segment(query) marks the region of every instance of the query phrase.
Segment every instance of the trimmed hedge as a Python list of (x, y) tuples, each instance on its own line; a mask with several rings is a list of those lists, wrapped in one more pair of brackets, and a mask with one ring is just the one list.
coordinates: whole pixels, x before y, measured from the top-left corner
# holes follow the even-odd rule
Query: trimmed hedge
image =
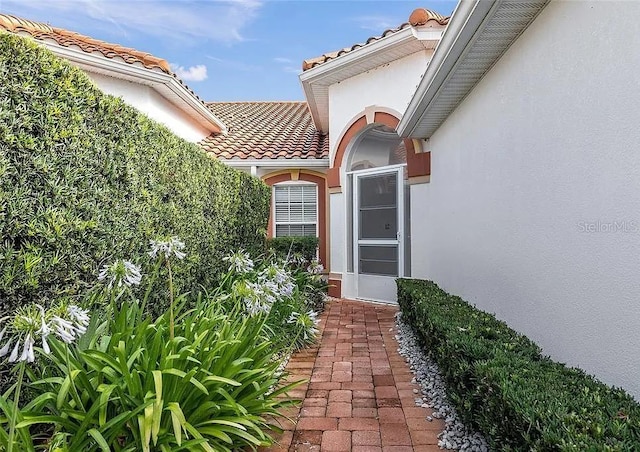
[(187, 258), (175, 269), (180, 291), (214, 286), (225, 266), (221, 259), (230, 250), (241, 248), (257, 253), (264, 251), (264, 237), (269, 209), (269, 189), (257, 179), (229, 168), (209, 157), (194, 144), (188, 143), (117, 98), (103, 94), (85, 74), (32, 41), (6, 33), (0, 33), (0, 295), (1, 311), (5, 314), (28, 299), (46, 303), (58, 297), (78, 294), (95, 282), (99, 267), (115, 258), (133, 258), (147, 255), (149, 240), (164, 235), (177, 235), (187, 244)]
[(623, 390), (609, 387), (578, 369), (570, 368), (541, 355), (540, 348), (526, 337), (516, 332), (490, 314), (480, 311), (460, 298), (446, 293), (433, 282), (420, 280), (398, 279), (398, 300), (404, 317), (412, 326), (439, 366), (447, 385), (448, 396), (465, 422), (482, 432), (494, 450), (587, 451), (640, 451), (640, 405)]
[(315, 260), (319, 242), (318, 237), (312, 237), (308, 236), (300, 237), (280, 237), (267, 239), (267, 245), (269, 249), (273, 250), (278, 258), (286, 259), (289, 254), (293, 255), (294, 254), (299, 253), (308, 261)]

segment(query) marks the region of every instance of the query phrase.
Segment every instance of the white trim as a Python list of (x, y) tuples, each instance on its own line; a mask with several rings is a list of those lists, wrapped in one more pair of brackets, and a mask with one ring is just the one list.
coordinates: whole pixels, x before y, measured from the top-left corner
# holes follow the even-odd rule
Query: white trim
[[(378, 39), (318, 65), (301, 73), (299, 77), (315, 126), (320, 132), (328, 133), (329, 129), (328, 94), (328, 86), (409, 55), (428, 48), (426, 42), (440, 41), (444, 28), (435, 30), (431, 28), (422, 29), (409, 26), (390, 35)], [(391, 48), (404, 50), (399, 54), (395, 52), (388, 52)], [(415, 42), (422, 43), (421, 49), (416, 48)]]
[(284, 181), (273, 184), (273, 186), (292, 185), (318, 185), (314, 182), (303, 180), (287, 180), (285, 181)]
[[(319, 237), (319, 189), (318, 184), (307, 181), (283, 181), (283, 182), (274, 184), (271, 189), (273, 200), (272, 205), (273, 231), (273, 237), (278, 237), (277, 232), (277, 225), (308, 225), (314, 223), (315, 225), (315, 237)], [(315, 222), (299, 221), (301, 222), (277, 222), (276, 205), (277, 203), (275, 193), (277, 187), (281, 187), (284, 186), (313, 186), (315, 189)], [(279, 236), (284, 237), (286, 236)]]
[[(351, 244), (347, 245), (353, 247), (353, 272), (357, 280), (360, 275), (359, 250), (359, 246), (375, 245), (388, 246), (395, 246), (397, 250), (397, 257), (398, 261), (397, 270), (397, 274), (394, 278), (404, 276), (404, 232), (405, 228), (404, 221), (404, 186), (401, 182), (403, 181), (403, 167), (406, 165), (395, 165), (352, 172), (348, 174), (354, 174), (352, 191), (353, 201), (352, 206), (353, 210), (352, 235), (353, 239)], [(395, 174), (397, 179), (396, 190), (396, 206), (397, 224), (396, 239), (360, 239), (359, 230), (359, 212), (360, 196), (359, 179), (362, 177), (368, 177), (386, 174)], [(381, 275), (367, 275), (374, 276), (391, 277)], [(358, 292), (358, 283), (356, 283), (356, 291)]]
[(367, 240), (362, 239), (358, 240), (358, 245), (368, 246), (375, 245), (380, 245), (384, 246), (391, 245), (398, 245), (398, 239), (394, 240), (390, 239), (389, 240), (377, 239), (373, 240), (375, 239)]
[(314, 81), (320, 81), (328, 74), (339, 68), (343, 69), (356, 65), (362, 60), (369, 59), (375, 55), (386, 50), (389, 47), (403, 43), (409, 40), (418, 39), (412, 31), (412, 27), (408, 27), (386, 37), (376, 40), (359, 48), (350, 51), (307, 70), (300, 74), (300, 78), (301, 82)]
[(358, 176), (361, 175), (374, 174), (382, 172), (391, 172), (391, 171), (406, 167), (408, 165), (405, 163), (400, 163), (402, 164), (390, 165), (382, 167), (371, 168), (360, 170), (350, 171), (346, 171), (345, 174), (350, 175), (354, 175)]
[(218, 118), (191, 92), (173, 76), (164, 72), (159, 69), (155, 70), (149, 69), (141, 65), (125, 63), (119, 59), (109, 59), (100, 54), (87, 52), (71, 47), (64, 47), (50, 40), (36, 41), (43, 44), (56, 55), (70, 61), (80, 68), (89, 72), (95, 72), (130, 81), (152, 86), (171, 102), (177, 106), (204, 127), (212, 132), (219, 131), (226, 135), (227, 129), (224, 123)]
[[(447, 29), (438, 45), (419, 85), (396, 129), (401, 137), (428, 138), (439, 126), (443, 119), (436, 125), (420, 126), (426, 115), (433, 109), (446, 118), (468, 94), (482, 77), (504, 53), (510, 45), (527, 27), (550, 0), (531, 0), (527, 2), (520, 2), (509, 0), (460, 0), (451, 18)], [(483, 52), (487, 49), (473, 49), (474, 44), (485, 30), (492, 28), (490, 23), (503, 6), (509, 9), (510, 15), (516, 15), (520, 12), (524, 18), (532, 17), (527, 23), (495, 24), (495, 28), (504, 33), (514, 33), (514, 39), (508, 42), (493, 38), (491, 45), (496, 58), (486, 63), (475, 63), (478, 73), (471, 77), (469, 85), (464, 87), (457, 86), (458, 96), (457, 102), (452, 102), (450, 96), (439, 105), (434, 105), (440, 100), (439, 95), (447, 87), (449, 82), (456, 73), (457, 69), (467, 57), (475, 52)], [(518, 5), (520, 9), (512, 7)]]
[(218, 158), (219, 161), (231, 167), (250, 167), (255, 166), (261, 168), (297, 168), (304, 169), (305, 167), (310, 168), (319, 168), (317, 167), (329, 168), (329, 158), (317, 159), (252, 159), (240, 160), (226, 159)]

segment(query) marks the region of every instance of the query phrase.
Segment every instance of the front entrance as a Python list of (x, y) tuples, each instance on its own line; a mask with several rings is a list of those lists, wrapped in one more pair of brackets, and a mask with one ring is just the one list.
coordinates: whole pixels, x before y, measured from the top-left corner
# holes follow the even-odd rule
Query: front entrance
[(361, 299), (388, 302), (397, 301), (395, 278), (405, 274), (405, 194), (404, 176), (405, 165), (393, 166), (353, 172), (353, 269), (356, 277), (357, 297)]

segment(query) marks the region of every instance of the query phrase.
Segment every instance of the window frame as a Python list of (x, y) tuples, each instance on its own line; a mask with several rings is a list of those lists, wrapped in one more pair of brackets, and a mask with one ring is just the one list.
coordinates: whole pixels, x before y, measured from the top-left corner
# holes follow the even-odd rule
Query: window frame
[[(313, 223), (315, 226), (315, 230), (314, 237), (319, 237), (319, 199), (318, 186), (316, 183), (307, 181), (295, 180), (297, 181), (285, 181), (277, 183), (272, 186), (272, 200), (273, 236), (274, 238), (279, 237), (297, 237), (295, 236), (277, 236), (278, 229), (278, 225), (308, 225)], [(304, 221), (296, 222), (286, 222), (278, 221), (276, 212), (277, 208), (276, 193), (276, 189), (279, 187), (285, 187), (287, 186), (306, 186), (313, 187), (315, 192), (315, 221), (313, 222)]]

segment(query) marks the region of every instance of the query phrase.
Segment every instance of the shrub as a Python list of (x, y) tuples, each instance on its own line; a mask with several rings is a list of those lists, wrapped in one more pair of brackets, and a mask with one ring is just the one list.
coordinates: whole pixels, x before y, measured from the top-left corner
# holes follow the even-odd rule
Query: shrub
[(317, 237), (281, 237), (271, 238), (267, 240), (267, 247), (274, 252), (277, 258), (284, 260), (293, 256), (298, 255), (305, 259), (306, 262), (310, 262), (316, 258), (319, 240)]
[(538, 346), (491, 315), (475, 308), (458, 297), (448, 294), (431, 281), (398, 279), (398, 300), (405, 319), (413, 326), (425, 347), (432, 355), (438, 364), (447, 384), (448, 395), (463, 419), (484, 434), (495, 450), (552, 450), (575, 451), (594, 450), (631, 451), (640, 449), (640, 405), (622, 390), (609, 387), (578, 369), (570, 368), (542, 356)]
[[(266, 329), (268, 337), (279, 354), (284, 356), (314, 341), (317, 331), (317, 301), (313, 298), (309, 298), (311, 290), (319, 277), (318, 273), (308, 273), (305, 267), (293, 262), (253, 261), (246, 252), (239, 251), (224, 258), (229, 264), (228, 272), (221, 285), (213, 295), (217, 304), (225, 307), (229, 311), (240, 305), (247, 314), (259, 311), (267, 312)], [(312, 270), (320, 267), (309, 266)]]
[(118, 99), (102, 93), (85, 74), (31, 41), (11, 34), (0, 33), (0, 238), (0, 312), (8, 313), (27, 300), (38, 300), (45, 305), (60, 297), (82, 294), (91, 284), (102, 264), (124, 256), (146, 256), (146, 245), (157, 235), (178, 234), (187, 244), (188, 257), (174, 276), (179, 291), (198, 291), (202, 287), (213, 287), (225, 269), (221, 260), (228, 250), (242, 247), (254, 253), (262, 252), (269, 209), (269, 189), (257, 179), (229, 168), (212, 159), (194, 144), (188, 143)]
[(276, 416), (278, 409), (290, 405), (289, 401), (278, 397), (286, 388), (271, 392), (271, 388), (278, 383), (278, 361), (273, 359), (273, 351), (263, 335), (264, 316), (254, 318), (220, 312), (219, 305), (199, 304), (197, 309), (183, 314), (175, 326), (175, 337), (171, 340), (169, 317), (164, 315), (154, 322), (147, 320), (128, 327), (114, 327), (108, 337), (94, 338), (88, 350), (71, 347), (69, 357), (61, 343), (53, 339), (50, 365), (62, 375), (36, 381), (32, 385), (44, 389), (40, 398), (49, 401), (42, 415), (24, 413), (21, 427), (39, 423), (54, 423), (57, 427), (54, 437), (62, 436), (69, 451), (114, 450), (178, 450), (231, 451), (245, 446), (256, 447), (270, 442), (266, 432), (271, 428), (265, 416)]
[[(175, 236), (170, 241), (152, 242), (152, 255), (157, 261), (148, 277), (130, 261), (120, 261), (104, 266), (99, 277), (101, 284), (90, 291), (83, 305), (96, 307), (93, 314), (74, 305), (64, 304), (47, 309), (33, 305), (19, 309), (2, 333), (9, 332), (0, 353), (15, 347), (8, 362), (17, 362), (18, 381), (0, 400), (0, 445), (3, 450), (35, 450), (31, 437), (37, 426), (42, 430), (39, 441), (55, 451), (171, 451), (175, 450), (228, 451), (271, 444), (269, 431), (281, 429), (272, 423), (279, 410), (294, 403), (281, 396), (299, 383), (278, 385), (284, 375), (280, 369), (279, 352), (270, 341), (274, 331), (267, 325), (272, 305), (267, 303), (254, 306), (255, 299), (235, 289), (246, 281), (240, 277), (253, 272), (253, 262), (242, 252), (231, 255), (231, 269), (225, 278), (223, 288), (213, 296), (200, 295), (190, 304), (188, 293), (175, 298), (171, 277), (166, 282), (171, 307), (154, 321), (143, 308), (163, 266), (170, 274), (183, 264), (185, 244)], [(271, 264), (257, 272), (262, 295), (271, 292), (273, 305), (279, 305), (296, 293), (292, 280), (281, 267)], [(315, 323), (305, 326), (298, 316), (280, 340), (295, 346), (299, 332), (315, 329)], [(27, 370), (33, 394), (30, 401), (19, 408), (20, 392), (27, 362), (34, 362), (33, 368)], [(139, 300), (133, 288), (145, 280), (145, 297)]]

